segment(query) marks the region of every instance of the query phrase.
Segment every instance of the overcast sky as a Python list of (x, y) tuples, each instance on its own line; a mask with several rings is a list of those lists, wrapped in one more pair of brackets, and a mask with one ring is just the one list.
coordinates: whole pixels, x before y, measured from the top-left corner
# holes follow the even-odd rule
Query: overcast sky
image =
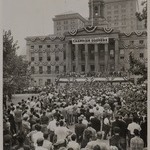
[(55, 15), (60, 14), (64, 12), (72, 11), (80, 13), (83, 17), (88, 17), (89, 15), (88, 4), (88, 0), (3, 0), (3, 4), (2, 2), (3, 8), (2, 12), (3, 20), (3, 30), (7, 30), (11, 29), (14, 40), (18, 40), (18, 44), (20, 48), (17, 53), (20, 55), (21, 54), (26, 54), (26, 44), (25, 37), (29, 36), (44, 35), (53, 34), (53, 23), (52, 19)]

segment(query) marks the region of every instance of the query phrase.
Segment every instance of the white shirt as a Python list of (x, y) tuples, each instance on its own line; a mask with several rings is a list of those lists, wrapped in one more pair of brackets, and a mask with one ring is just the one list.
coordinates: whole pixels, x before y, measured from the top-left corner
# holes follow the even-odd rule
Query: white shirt
[(67, 146), (67, 148), (73, 148), (73, 150), (80, 150), (80, 145), (75, 141), (70, 141)]
[(127, 129), (130, 131), (130, 134), (134, 135), (134, 129), (136, 129), (140, 131), (141, 131), (141, 129), (140, 125), (134, 122), (133, 122), (129, 124)]
[(47, 150), (47, 149), (41, 146), (37, 146), (36, 145), (35, 150)]
[(38, 145), (37, 144), (37, 139), (42, 138), (44, 139), (43, 134), (41, 131), (40, 131), (36, 132), (36, 133), (32, 135), (33, 143), (34, 141), (34, 146)]
[(51, 121), (50, 121), (48, 126), (47, 127), (49, 130), (54, 131), (56, 127), (56, 120), (55, 119)]
[(55, 133), (57, 136), (57, 142), (60, 141), (64, 140), (69, 134), (69, 132), (71, 132), (68, 128), (64, 127), (58, 127), (55, 129)]
[(52, 143), (50, 141), (46, 140), (44, 140), (43, 145), (42, 147), (46, 148), (48, 150), (52, 150)]

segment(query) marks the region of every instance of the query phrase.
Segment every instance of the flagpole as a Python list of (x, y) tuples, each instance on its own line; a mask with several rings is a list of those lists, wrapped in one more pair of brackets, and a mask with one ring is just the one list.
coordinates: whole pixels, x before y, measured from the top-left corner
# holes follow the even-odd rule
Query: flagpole
[(92, 0), (91, 4), (92, 12), (92, 27), (93, 25), (93, 14), (94, 16), (93, 10), (94, 6), (93, 8), (93, 0)]

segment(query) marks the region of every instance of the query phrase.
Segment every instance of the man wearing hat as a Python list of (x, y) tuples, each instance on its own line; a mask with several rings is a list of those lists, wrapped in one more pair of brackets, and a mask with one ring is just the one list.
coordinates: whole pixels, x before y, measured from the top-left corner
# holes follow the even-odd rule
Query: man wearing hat
[(86, 128), (86, 125), (82, 124), (82, 117), (80, 117), (78, 118), (78, 122), (79, 123), (75, 124), (75, 132), (77, 136), (77, 142), (80, 143), (81, 143), (81, 142), (83, 138), (83, 133)]

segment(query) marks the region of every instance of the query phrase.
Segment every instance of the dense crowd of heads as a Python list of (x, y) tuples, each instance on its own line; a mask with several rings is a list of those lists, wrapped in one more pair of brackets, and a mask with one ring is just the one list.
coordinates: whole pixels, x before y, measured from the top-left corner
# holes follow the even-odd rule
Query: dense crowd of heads
[[(94, 82), (90, 82), (78, 83), (76, 82), (72, 84), (69, 83), (65, 85), (53, 85), (48, 87), (38, 95), (29, 97), (29, 98), (20, 100), (17, 104), (10, 102), (4, 109), (4, 119), (3, 117), (4, 128), (3, 132), (4, 136), (4, 148), (16, 150), (20, 148), (40, 150), (51, 150), (55, 149), (74, 150), (86, 149), (93, 150), (106, 150), (112, 149), (125, 150), (129, 147), (132, 149), (136, 148), (135, 141), (139, 141), (138, 146), (142, 148), (147, 146), (147, 111), (146, 107), (147, 99), (147, 87), (145, 84), (138, 86), (131, 83), (119, 84), (113, 84)], [(106, 145), (105, 140), (110, 142)]]

